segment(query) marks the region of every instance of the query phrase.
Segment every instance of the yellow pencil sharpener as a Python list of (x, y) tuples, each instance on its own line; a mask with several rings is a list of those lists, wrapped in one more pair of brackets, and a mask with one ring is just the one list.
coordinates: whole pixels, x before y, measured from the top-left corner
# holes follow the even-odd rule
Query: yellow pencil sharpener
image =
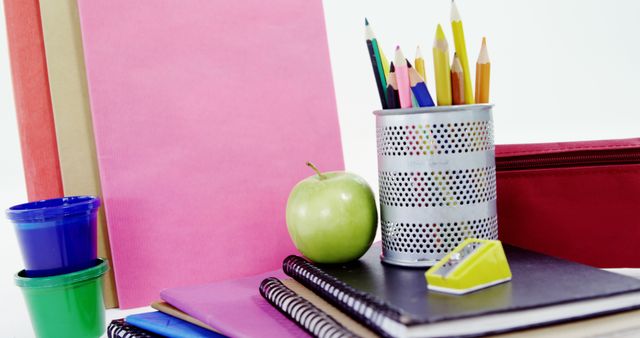
[(510, 281), (512, 276), (501, 242), (497, 240), (467, 239), (428, 270), (425, 274), (429, 290), (459, 295), (465, 294), (505, 282)]

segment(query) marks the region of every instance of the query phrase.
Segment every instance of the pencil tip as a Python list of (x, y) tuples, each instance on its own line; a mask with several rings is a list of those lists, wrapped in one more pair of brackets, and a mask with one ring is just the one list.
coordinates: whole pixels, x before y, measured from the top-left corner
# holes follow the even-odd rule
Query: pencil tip
[(400, 47), (401, 46), (397, 46), (395, 52), (394, 60), (397, 68), (402, 67), (406, 64), (405, 63), (406, 58), (403, 53)]
[(482, 44), (480, 50), (480, 52), (478, 58), (477, 63), (482, 64), (490, 63), (486, 42), (486, 37), (483, 37)]
[(451, 66), (451, 70), (454, 72), (462, 72), (462, 66), (459, 57), (454, 52), (454, 56), (453, 61)]
[(412, 68), (412, 64), (410, 63), (408, 59), (405, 59), (406, 63), (407, 63), (407, 67), (410, 68)]
[(373, 31), (371, 26), (370, 26), (368, 21), (366, 17), (365, 20), (365, 36), (367, 40), (371, 40), (375, 39), (375, 35)]
[(461, 21), (460, 15), (458, 9), (454, 0), (452, 0), (451, 5), (451, 14), (450, 14), (452, 23), (453, 22), (456, 21)]
[(439, 41), (446, 43), (446, 39), (441, 25), (439, 24), (438, 23), (436, 30), (435, 36), (435, 40), (434, 44), (437, 44), (438, 42)]
[(395, 67), (393, 61), (390, 63), (390, 67), (389, 71), (391, 72), (395, 72)]

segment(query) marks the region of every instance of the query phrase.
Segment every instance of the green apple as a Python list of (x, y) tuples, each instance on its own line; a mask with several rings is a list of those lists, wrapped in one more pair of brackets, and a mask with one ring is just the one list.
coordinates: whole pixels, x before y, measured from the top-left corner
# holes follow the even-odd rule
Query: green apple
[(316, 174), (301, 181), (293, 188), (289, 196), (286, 209), (286, 220), (289, 233), (295, 245), (304, 256), (317, 263), (342, 263), (358, 259), (368, 250), (375, 236), (377, 225), (377, 213), (374, 195), (371, 189), (364, 179), (354, 174), (339, 171), (322, 173), (310, 162), (306, 164), (314, 170)]

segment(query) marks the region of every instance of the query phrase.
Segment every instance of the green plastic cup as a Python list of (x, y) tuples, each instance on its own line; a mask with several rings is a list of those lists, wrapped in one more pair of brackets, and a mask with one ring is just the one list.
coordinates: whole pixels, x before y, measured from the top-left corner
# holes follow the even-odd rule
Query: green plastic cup
[(21, 288), (31, 317), (32, 325), (37, 337), (42, 338), (52, 337), (83, 338), (100, 337), (105, 331), (105, 317), (102, 293), (102, 276), (108, 269), (107, 260), (97, 259), (94, 267), (75, 272), (54, 276), (31, 278), (25, 276), (25, 269), (15, 275), (15, 283)]

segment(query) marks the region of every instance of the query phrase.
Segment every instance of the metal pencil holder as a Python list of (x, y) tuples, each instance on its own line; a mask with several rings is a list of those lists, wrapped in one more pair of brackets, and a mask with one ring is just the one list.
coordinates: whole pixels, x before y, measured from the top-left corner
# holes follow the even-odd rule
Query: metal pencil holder
[(497, 239), (498, 229), (496, 206), (496, 187), (495, 154), (493, 139), (492, 104), (446, 106), (376, 111), (377, 148), (382, 237), (383, 245), (382, 260), (387, 263), (404, 266), (432, 266), (466, 238)]

